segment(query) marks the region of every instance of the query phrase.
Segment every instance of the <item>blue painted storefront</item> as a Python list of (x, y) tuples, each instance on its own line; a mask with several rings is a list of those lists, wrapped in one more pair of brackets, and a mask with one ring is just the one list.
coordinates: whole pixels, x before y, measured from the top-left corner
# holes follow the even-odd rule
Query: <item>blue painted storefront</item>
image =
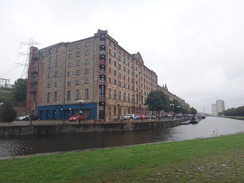
[(42, 106), (38, 106), (38, 115), (40, 118), (41, 119), (46, 120), (50, 119), (51, 120), (57, 120), (68, 119), (71, 115), (72, 117), (75, 113), (79, 113), (80, 110), (83, 110), (82, 111), (88, 119), (93, 119), (97, 118), (97, 104), (95, 103), (91, 103), (87, 104), (81, 104), (83, 105), (78, 104), (74, 104), (58, 105)]

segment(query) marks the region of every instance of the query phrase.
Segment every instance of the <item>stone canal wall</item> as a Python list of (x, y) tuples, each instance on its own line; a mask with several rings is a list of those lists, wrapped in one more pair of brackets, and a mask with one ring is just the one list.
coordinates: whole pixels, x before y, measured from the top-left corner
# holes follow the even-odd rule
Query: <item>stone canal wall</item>
[(176, 119), (178, 120), (166, 121), (152, 121), (144, 122), (146, 121), (134, 122), (124, 122), (102, 123), (94, 123), (92, 120), (90, 123), (82, 124), (74, 124), (70, 123), (62, 124), (48, 124), (20, 125), (10, 125), (0, 126), (0, 136), (5, 136), (5, 137), (9, 136), (30, 135), (48, 135), (52, 134), (73, 133), (86, 132), (109, 131), (116, 131), (139, 130), (145, 130), (165, 128), (174, 127), (180, 125), (181, 122), (186, 121), (186, 119)]

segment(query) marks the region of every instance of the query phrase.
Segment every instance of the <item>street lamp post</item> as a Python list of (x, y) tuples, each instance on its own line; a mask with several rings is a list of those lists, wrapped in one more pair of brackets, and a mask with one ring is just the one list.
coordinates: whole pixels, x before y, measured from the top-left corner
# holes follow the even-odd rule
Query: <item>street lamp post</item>
[(120, 118), (120, 104), (117, 104), (118, 108), (118, 121)]
[(181, 107), (182, 106), (176, 106), (178, 110), (176, 111), (179, 112)]
[[(81, 109), (82, 107), (82, 103), (84, 103), (84, 100), (80, 100), (82, 99), (76, 101), (80, 103), (80, 107), (79, 114), (82, 115), (83, 115), (83, 113)], [(79, 123), (80, 125), (80, 121), (79, 119)]]
[(84, 103), (84, 100), (80, 100), (82, 99), (76, 101), (80, 103), (80, 108), (79, 113), (82, 113), (81, 106), (82, 108), (82, 103)]
[(169, 117), (173, 119), (173, 115), (172, 114), (174, 111), (174, 104), (170, 104), (171, 107), (173, 108), (171, 113), (171, 117)]
[(72, 110), (73, 109), (69, 108), (69, 116), (68, 117), (72, 116)]
[(60, 110), (61, 110), (61, 111), (63, 122), (63, 126), (65, 123), (64, 114), (64, 110), (62, 106)]

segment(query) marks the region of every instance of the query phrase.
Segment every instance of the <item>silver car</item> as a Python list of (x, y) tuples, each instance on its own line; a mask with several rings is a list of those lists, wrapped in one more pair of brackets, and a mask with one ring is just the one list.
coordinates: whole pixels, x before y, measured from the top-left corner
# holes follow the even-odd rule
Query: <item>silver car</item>
[(29, 115), (22, 115), (18, 117), (17, 120), (18, 121), (29, 120)]
[(135, 114), (128, 114), (124, 116), (123, 119), (136, 119), (136, 118)]

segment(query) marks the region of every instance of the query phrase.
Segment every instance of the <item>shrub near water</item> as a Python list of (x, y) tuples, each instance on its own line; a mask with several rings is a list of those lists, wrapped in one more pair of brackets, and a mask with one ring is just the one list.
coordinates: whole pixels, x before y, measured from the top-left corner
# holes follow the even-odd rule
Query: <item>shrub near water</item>
[(71, 153), (53, 155), (38, 157), (31, 157), (19, 159), (2, 160), (0, 163), (0, 182), (190, 182), (243, 182), (244, 178), (244, 134), (237, 134), (239, 135), (226, 136), (204, 139), (186, 141), (155, 144), (127, 147)]
[(0, 106), (0, 122), (10, 122), (14, 121), (17, 115), (17, 113), (14, 109), (11, 103), (7, 101), (3, 101)]

